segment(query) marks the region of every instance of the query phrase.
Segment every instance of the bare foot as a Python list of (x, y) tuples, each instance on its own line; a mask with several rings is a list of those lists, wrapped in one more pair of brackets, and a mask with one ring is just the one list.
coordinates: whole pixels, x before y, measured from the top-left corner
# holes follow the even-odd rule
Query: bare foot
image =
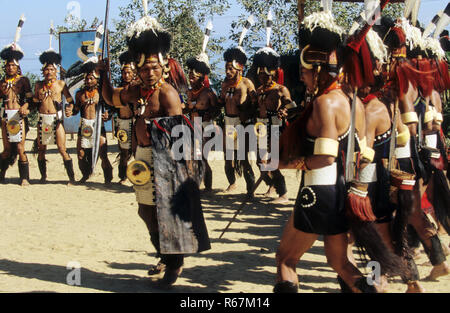
[(276, 192), (275, 187), (271, 186), (270, 186), (268, 190), (264, 195), (266, 197), (271, 197), (276, 196)]
[(444, 276), (449, 274), (450, 273), (450, 269), (446, 262), (443, 262), (442, 264), (434, 266), (429, 275), (425, 280), (437, 280), (438, 277)]
[(382, 275), (380, 278), (380, 284), (374, 284), (376, 288), (378, 293), (387, 293), (388, 291), (388, 281), (386, 276)]
[(122, 179), (124, 180), (120, 180), (119, 183), (121, 185), (122, 185), (126, 186), (127, 180), (128, 179)]
[(287, 194), (283, 195), (276, 199), (270, 202), (273, 204), (281, 204), (289, 202), (289, 200), (287, 196)]
[(27, 186), (31, 185), (30, 184), (28, 181), (29, 180), (24, 179), (23, 181), (22, 179), (21, 186), (24, 186), (22, 187)]
[(407, 289), (405, 293), (424, 293), (426, 290), (420, 285), (418, 281), (412, 281), (414, 282), (407, 283)]
[(236, 184), (231, 184), (233, 185), (229, 185), (229, 187), (225, 190), (223, 191), (226, 193), (228, 193), (235, 190), (237, 188)]

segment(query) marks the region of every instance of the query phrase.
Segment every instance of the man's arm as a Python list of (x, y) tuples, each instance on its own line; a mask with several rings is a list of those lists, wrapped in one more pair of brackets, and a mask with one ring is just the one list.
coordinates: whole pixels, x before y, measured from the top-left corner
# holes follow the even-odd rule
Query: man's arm
[(63, 82), (64, 86), (63, 87), (63, 91), (62, 91), (67, 103), (65, 111), (66, 117), (69, 117), (68, 113), (72, 111), (74, 106), (74, 100), (71, 95), (68, 87), (65, 82)]
[(339, 143), (337, 140), (338, 136), (336, 124), (336, 120), (333, 100), (325, 95), (315, 100), (313, 112), (310, 118), (319, 131), (318, 136), (315, 140), (314, 151), (313, 155), (295, 160), (293, 160), (287, 164), (280, 162), (279, 169), (310, 169), (308, 170), (321, 168), (332, 164), (337, 156), (338, 152)]
[(81, 106), (81, 93), (79, 90), (76, 94), (75, 101), (75, 103), (72, 109), (69, 108), (66, 112), (66, 116), (68, 117), (77, 115), (79, 113)]
[(20, 106), (19, 113), (23, 116), (24, 116), (28, 115), (30, 111), (29, 110), (30, 102), (32, 105), (33, 101), (33, 99), (32, 101), (33, 95), (32, 90), (30, 82), (28, 78), (23, 76), (22, 79), (23, 79), (22, 92), (24, 104)]
[(114, 88), (107, 74), (110, 72), (109, 66), (107, 60), (109, 59), (102, 60), (100, 57), (98, 64), (98, 69), (100, 73), (102, 82), (102, 98), (104, 99), (105, 103), (111, 106), (118, 108), (122, 108), (126, 106), (125, 104), (128, 103), (128, 98), (126, 94), (128, 89), (120, 88)]
[(178, 92), (169, 84), (164, 84), (162, 88), (160, 89), (159, 98), (160, 105), (164, 108), (167, 113), (167, 116), (173, 116), (182, 115), (182, 106), (180, 98)]
[(412, 87), (411, 82), (409, 88), (406, 94), (401, 95), (399, 98), (399, 106), (401, 114), (401, 118), (403, 122), (409, 129), (411, 135), (416, 137), (417, 132), (418, 118), (417, 114), (414, 109), (414, 102), (413, 95), (414, 91)]

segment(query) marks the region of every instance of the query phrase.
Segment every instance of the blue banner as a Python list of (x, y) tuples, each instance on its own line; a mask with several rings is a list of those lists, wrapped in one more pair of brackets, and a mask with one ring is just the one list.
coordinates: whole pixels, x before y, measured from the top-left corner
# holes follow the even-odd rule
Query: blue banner
[[(84, 85), (84, 76), (79, 71), (82, 64), (89, 58), (93, 56), (94, 43), (96, 32), (97, 31), (93, 30), (91, 31), (67, 32), (60, 32), (59, 37), (60, 53), (62, 57), (61, 72), (64, 77), (70, 75), (70, 78), (65, 78), (65, 81), (69, 88), (71, 94), (74, 99), (77, 91)], [(67, 133), (77, 133), (80, 122), (80, 114), (78, 114), (69, 118), (64, 117), (64, 126)], [(106, 132), (112, 132), (112, 124), (111, 120), (105, 123)], [(102, 41), (98, 53), (101, 54)], [(107, 56), (107, 51), (105, 51), (105, 59)]]

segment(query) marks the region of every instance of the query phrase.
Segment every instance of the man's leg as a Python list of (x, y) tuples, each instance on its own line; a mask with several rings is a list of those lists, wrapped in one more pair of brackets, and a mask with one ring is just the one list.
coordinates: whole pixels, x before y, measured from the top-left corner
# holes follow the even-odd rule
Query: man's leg
[(294, 228), (293, 219), (293, 213), (292, 213), (283, 231), (283, 234), (278, 248), (276, 254), (277, 270), (276, 283), (274, 289), (274, 293), (294, 293), (298, 291), (298, 277), (296, 271), (296, 266), (302, 255), (310, 249), (316, 240), (318, 236), (317, 234), (313, 234), (305, 233)]
[(5, 180), (6, 172), (10, 165), (11, 145), (8, 140), (7, 137), (6, 127), (4, 121), (1, 121), (2, 138), (3, 144), (3, 149), (4, 149), (0, 156), (0, 182), (4, 182)]
[(113, 169), (107, 155), (107, 144), (106, 137), (102, 136), (101, 135), (100, 142), (100, 146), (99, 155), (102, 161), (102, 167), (104, 175), (105, 183), (105, 185), (110, 185), (113, 177)]
[(87, 152), (84, 148), (81, 147), (81, 136), (78, 136), (77, 143), (77, 147), (78, 165), (80, 170), (82, 174), (82, 179), (78, 182), (83, 183), (85, 183), (88, 179), (91, 173), (91, 167), (90, 163), (88, 159), (88, 155), (86, 155), (90, 152), (89, 148)]
[(56, 128), (56, 142), (58, 149), (59, 152), (63, 159), (65, 169), (67, 174), (69, 178), (69, 185), (74, 183), (75, 179), (73, 167), (73, 163), (71, 158), (67, 152), (66, 147), (66, 134), (63, 126), (60, 122)]
[(122, 184), (127, 180), (126, 171), (127, 167), (129, 158), (130, 158), (128, 149), (124, 149), (120, 148), (120, 159), (118, 169), (118, 174), (120, 181), (118, 182)]
[(287, 196), (287, 190), (286, 186), (285, 179), (280, 170), (278, 169), (274, 171), (273, 170), (272, 175), (273, 179), (272, 180), (276, 191), (279, 196), (280, 197), (276, 199), (271, 203), (280, 204), (285, 203), (289, 201), (288, 197)]
[(22, 186), (26, 186), (29, 185), (29, 165), (27, 156), (25, 152), (25, 145), (26, 137), (25, 126), (25, 122), (26, 121), (22, 120), (22, 128), (23, 132), (22, 141), (18, 143), (17, 144), (17, 149), (19, 156), (19, 172), (21, 183)]
[(47, 149), (46, 145), (42, 145), (39, 138), (40, 131), (40, 125), (38, 124), (37, 132), (38, 132), (37, 144), (38, 148), (38, 157), (37, 162), (38, 160), (38, 166), (41, 176), (40, 183), (45, 183), (47, 178), (47, 166), (45, 156), (46, 158), (46, 149)]
[(235, 167), (236, 165), (236, 151), (232, 151), (232, 153), (227, 153), (233, 155), (232, 156), (232, 160), (227, 160), (227, 154), (226, 152), (225, 155), (225, 173), (229, 183), (229, 185), (225, 192), (229, 192), (234, 190), (236, 187)]
[(347, 253), (348, 241), (347, 232), (342, 234), (334, 235), (328, 235), (324, 236), (324, 246), (328, 264), (335, 270), (345, 283), (353, 292), (372, 293), (376, 293), (375, 287), (368, 284), (366, 279), (358, 269), (349, 261)]

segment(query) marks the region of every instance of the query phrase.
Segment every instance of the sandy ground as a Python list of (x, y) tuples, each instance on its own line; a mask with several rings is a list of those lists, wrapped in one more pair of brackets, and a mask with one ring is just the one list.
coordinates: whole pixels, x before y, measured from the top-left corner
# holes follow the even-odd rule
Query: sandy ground
[[(18, 170), (16, 164), (8, 170), (6, 184), (1, 185), (0, 207), (1, 211), (0, 228), (0, 292), (161, 292), (147, 275), (148, 265), (156, 263), (155, 252), (144, 224), (137, 215), (137, 206), (133, 188), (116, 184), (107, 189), (103, 184), (103, 175), (99, 163), (93, 176), (86, 185), (66, 187), (67, 179), (62, 160), (55, 146), (48, 147), (48, 184), (42, 185), (38, 183), (40, 176), (36, 159), (31, 153), (32, 140), (37, 136), (33, 128), (28, 135), (26, 144), (30, 165), (31, 186), (19, 187)], [(223, 167), (223, 161), (212, 161), (214, 195), (202, 199), (204, 212), (212, 246), (211, 250), (186, 258), (184, 270), (175, 287), (169, 292), (246, 293), (272, 293), (276, 272), (275, 254), (284, 225), (291, 212), (299, 185), (299, 180), (295, 171), (284, 170), (290, 203), (276, 206), (268, 203), (270, 199), (262, 196), (267, 189), (264, 183), (256, 190), (257, 201), (246, 206), (222, 239), (217, 239), (239, 206), (244, 197), (245, 183), (243, 178), (238, 178), (238, 189), (234, 194), (224, 195), (221, 191), (228, 186)], [(323, 249), (323, 242), (319, 239), (297, 265), (301, 292), (340, 293), (336, 275), (327, 264)], [(433, 282), (422, 281), (423, 287), (429, 292), (450, 292), (450, 275)], [(67, 267), (70, 262), (77, 262), (81, 267), (81, 283), (78, 287), (67, 284), (67, 277), (72, 269)], [(428, 259), (422, 250), (416, 261), (422, 278), (426, 277), (431, 269)], [(76, 141), (67, 136), (68, 151), (73, 159), (76, 179), (82, 178), (76, 160)], [(389, 292), (404, 292), (405, 286), (397, 276), (390, 281)], [(117, 141), (108, 133), (110, 161), (114, 161), (117, 154)], [(448, 247), (450, 239), (447, 235), (441, 235), (442, 239)], [(114, 182), (117, 182), (117, 164), (114, 164)], [(260, 172), (254, 167), (257, 178)]]

